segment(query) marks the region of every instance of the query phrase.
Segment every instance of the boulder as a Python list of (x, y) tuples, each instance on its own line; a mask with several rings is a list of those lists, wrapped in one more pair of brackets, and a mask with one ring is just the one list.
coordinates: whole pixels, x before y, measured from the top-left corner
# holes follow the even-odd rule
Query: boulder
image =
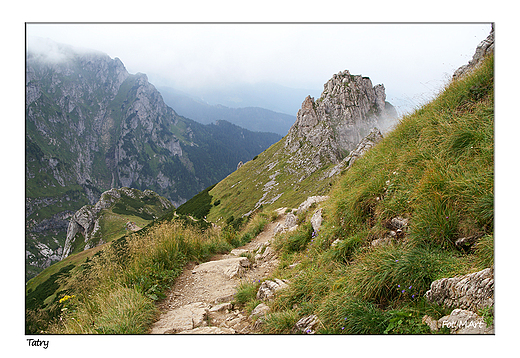
[(250, 267), (250, 261), (245, 257), (239, 257), (235, 258), (231, 258), (222, 260), (206, 262), (196, 266), (193, 268), (192, 273), (196, 274), (200, 272), (212, 272), (221, 274), (228, 278), (233, 278), (242, 276), (246, 269)]
[(275, 292), (288, 287), (287, 282), (286, 280), (275, 279), (274, 281), (268, 280), (263, 282), (260, 287), (257, 293), (257, 299), (263, 300), (266, 299), (268, 300), (274, 297)]
[(292, 213), (288, 213), (286, 216), (284, 226), (284, 228), (289, 229), (290, 229), (293, 227), (297, 226), (297, 217)]
[(494, 272), (493, 268), (488, 268), (481, 271), (465, 275), (452, 278), (443, 278), (432, 282), (430, 290), (426, 292), (425, 296), (428, 301), (447, 307), (464, 309), (476, 312), (482, 308), (489, 307), (494, 305)]
[(320, 228), (323, 220), (322, 215), (322, 208), (321, 208), (317, 210), (316, 211), (311, 218), (311, 224), (313, 228), (313, 229), (316, 233)]
[(270, 310), (269, 306), (268, 306), (264, 303), (262, 303), (255, 307), (251, 313), (250, 317), (262, 317), (266, 315)]
[(297, 322), (293, 328), (291, 332), (292, 333), (312, 334), (316, 334), (315, 333), (314, 327), (318, 324), (319, 321), (317, 316), (315, 315), (311, 315), (304, 317)]
[(159, 321), (155, 323), (151, 333), (154, 334), (170, 334), (194, 329), (195, 328), (206, 325), (206, 320), (209, 310), (209, 305), (201, 302), (197, 302), (168, 311), (162, 315)]
[(275, 228), (273, 232), (274, 232), (274, 236), (275, 235), (279, 233), (281, 233), (285, 230), (284, 225), (283, 225), (279, 223), (277, 224), (276, 224)]

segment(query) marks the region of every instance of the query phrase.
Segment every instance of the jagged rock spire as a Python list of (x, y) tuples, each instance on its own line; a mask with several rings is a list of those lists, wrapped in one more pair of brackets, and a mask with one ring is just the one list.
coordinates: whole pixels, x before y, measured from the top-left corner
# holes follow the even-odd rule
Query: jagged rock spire
[(370, 78), (357, 75), (351, 75), (349, 71), (342, 71), (335, 75), (325, 84), (321, 97), (317, 100), (309, 96), (305, 99), (297, 115), (297, 120), (291, 128), (285, 140), (285, 147), (294, 158), (307, 168), (308, 174), (329, 163), (337, 164), (354, 149), (363, 138), (375, 127), (381, 128), (387, 126), (388, 119), (394, 119), (398, 116), (393, 106), (386, 101), (384, 85), (373, 86)]

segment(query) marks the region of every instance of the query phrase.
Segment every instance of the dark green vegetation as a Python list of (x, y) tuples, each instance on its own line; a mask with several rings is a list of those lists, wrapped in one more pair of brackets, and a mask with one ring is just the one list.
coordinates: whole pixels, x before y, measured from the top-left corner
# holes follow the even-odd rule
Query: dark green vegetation
[[(164, 104), (161, 95), (148, 81), (144, 74), (129, 75), (121, 62), (100, 53), (77, 53), (74, 49), (54, 43), (63, 56), (63, 61), (52, 61), (30, 51), (27, 53), (26, 136), (26, 249), (30, 254), (26, 264), (27, 278), (33, 277), (58, 256), (57, 251), (63, 246), (69, 217), (83, 205), (96, 203), (102, 192), (112, 188), (130, 187), (142, 190), (149, 189), (165, 197), (177, 206), (207, 187), (221, 180), (234, 170), (240, 161), (246, 162), (281, 138), (278, 134), (251, 132), (223, 120), (211, 125), (204, 125), (180, 116)], [(48, 251), (42, 244), (53, 251), (54, 256), (43, 255)]]
[(212, 205), (211, 202), (212, 198), (209, 192), (214, 186), (214, 184), (203, 191), (200, 192), (187, 202), (177, 208), (176, 213), (180, 215), (191, 215), (198, 219), (202, 219), (206, 217), (210, 210)]

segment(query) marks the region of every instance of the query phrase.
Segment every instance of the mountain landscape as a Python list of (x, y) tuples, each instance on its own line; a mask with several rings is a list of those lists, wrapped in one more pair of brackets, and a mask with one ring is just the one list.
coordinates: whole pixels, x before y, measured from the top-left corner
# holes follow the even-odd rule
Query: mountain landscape
[(180, 93), (169, 87), (158, 87), (164, 99), (165, 103), (181, 115), (199, 122), (203, 124), (209, 124), (219, 120), (224, 119), (243, 128), (253, 131), (262, 132), (274, 132), (284, 137), (295, 120), (294, 116), (276, 112), (264, 108), (256, 107), (232, 108), (221, 105), (210, 105), (203, 101), (195, 99), (185, 94)]
[[(119, 101), (102, 104), (109, 94), (93, 98), (95, 86), (83, 91), (67, 89), (65, 77), (41, 76), (49, 82), (61, 85), (38, 95), (39, 82), (28, 80), (28, 128), (27, 191), (38, 192), (33, 179), (52, 190), (54, 196), (27, 196), (33, 208), (61, 204), (52, 214), (68, 226), (63, 242), (62, 258), (26, 283), (26, 334), (250, 334), (494, 334), (494, 30), (479, 46), (471, 62), (459, 69), (437, 98), (400, 119), (386, 97), (383, 84), (374, 85), (368, 77), (342, 70), (326, 81), (320, 98), (304, 97), (295, 121), (285, 136), (243, 159), (219, 179), (206, 183), (198, 175), (197, 163), (211, 173), (209, 154), (190, 152), (187, 148), (203, 148), (196, 128), (239, 128), (224, 121), (206, 127), (181, 117), (159, 101), (143, 75), (126, 75), (118, 61), (105, 58), (106, 66), (96, 76), (111, 73), (103, 88)], [(190, 174), (188, 178), (203, 186), (187, 200), (169, 184), (180, 180), (162, 166), (174, 157)], [(58, 103), (69, 103), (64, 93), (82, 93), (81, 105), (37, 104), (57, 92)], [(97, 142), (79, 113), (97, 113), (93, 108), (104, 108), (91, 126), (100, 129)], [(83, 133), (73, 139), (63, 129), (58, 137), (49, 136), (50, 128), (67, 127)], [(84, 170), (97, 154), (104, 160), (103, 167), (93, 172)], [(164, 115), (150, 117), (143, 107), (164, 110)], [(49, 150), (73, 142), (66, 154)], [(74, 210), (70, 202), (82, 200), (92, 203)], [(89, 156), (78, 148), (97, 148)], [(125, 111), (120, 116), (108, 115), (118, 108)], [(118, 122), (117, 131), (105, 123)], [(68, 182), (76, 183), (67, 191), (63, 189)], [(113, 172), (111, 161), (121, 162)], [(141, 174), (148, 162), (150, 174)], [(101, 196), (102, 181), (108, 185)], [(114, 131), (125, 135), (109, 136)], [(84, 173), (80, 183), (77, 172)]]
[(27, 55), (26, 82), (26, 235), (27, 279), (61, 257), (68, 221), (76, 210), (87, 204), (95, 205), (103, 192), (112, 188), (129, 187), (141, 190), (152, 190), (169, 200), (174, 206), (178, 206), (205, 188), (221, 180), (236, 168), (239, 162), (249, 160), (280, 139), (279, 134), (252, 132), (221, 119), (207, 126), (180, 116), (164, 103), (161, 95), (142, 73), (129, 74), (120, 60), (98, 52), (82, 50), (40, 39), (36, 48), (44, 47), (44, 51), (32, 51), (30, 46)]

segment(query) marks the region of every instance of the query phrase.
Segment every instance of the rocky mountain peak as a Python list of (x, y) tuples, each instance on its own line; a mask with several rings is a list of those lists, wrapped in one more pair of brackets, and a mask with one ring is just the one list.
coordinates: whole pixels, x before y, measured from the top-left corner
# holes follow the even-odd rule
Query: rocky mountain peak
[(381, 84), (373, 86), (370, 78), (352, 74), (346, 70), (336, 74), (324, 84), (324, 89), (319, 99), (315, 101), (310, 95), (303, 101), (302, 106), (297, 115), (297, 120), (291, 128), (285, 140), (285, 147), (293, 157), (301, 160), (307, 158), (303, 164), (308, 167), (309, 174), (328, 163), (338, 163), (353, 150), (368, 133), (375, 127), (385, 129), (391, 121), (397, 117), (394, 107), (386, 101), (385, 87)]

